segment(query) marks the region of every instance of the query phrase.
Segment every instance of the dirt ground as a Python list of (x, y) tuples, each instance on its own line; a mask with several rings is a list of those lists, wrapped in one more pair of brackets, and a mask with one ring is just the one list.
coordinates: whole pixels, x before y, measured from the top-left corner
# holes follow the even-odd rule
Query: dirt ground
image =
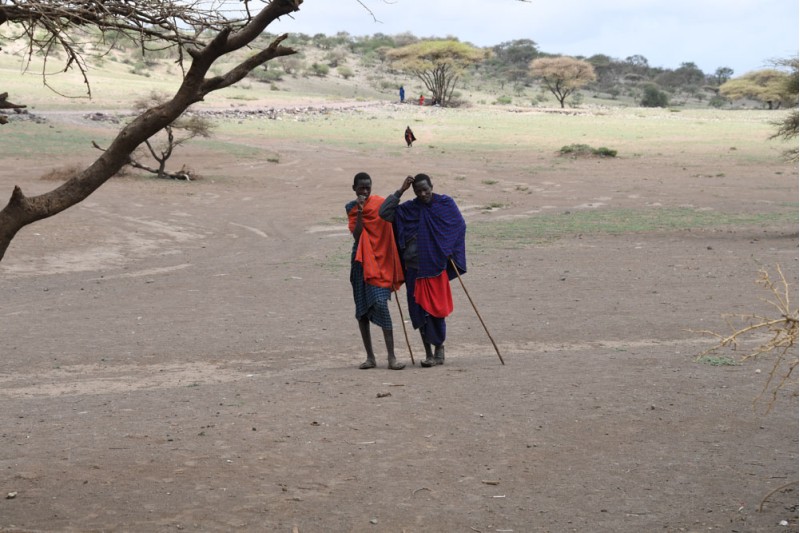
[[(373, 328), (379, 369), (356, 370), (363, 357), (348, 281), (349, 236), (342, 220), (354, 173), (366, 169), (375, 179), (373, 194), (389, 195), (409, 172), (433, 175), (435, 191), (455, 196), (468, 222), (591, 209), (685, 207), (732, 212), (772, 212), (798, 200), (796, 165), (735, 165), (711, 156), (686, 162), (668, 158), (581, 159), (542, 169), (542, 154), (509, 156), (500, 185), (485, 185), (479, 176), (496, 174), (481, 157), (461, 158), (415, 148), (394, 157), (259, 139), (281, 162), (223, 159), (186, 146), (190, 166), (227, 177), (186, 184), (127, 177), (112, 180), (82, 204), (22, 231), (0, 265), (0, 532), (186, 531), (383, 532), (729, 532), (798, 531), (798, 399), (782, 395), (769, 415), (753, 406), (771, 367), (767, 361), (725, 367), (698, 363), (694, 357), (712, 343), (696, 330), (726, 331), (723, 313), (772, 312), (755, 282), (760, 266), (780, 265), (797, 292), (798, 228), (765, 226), (616, 235), (579, 235), (526, 247), (472, 247), (465, 283), (506, 363), (502, 365), (460, 285), (454, 284), (455, 312), (448, 321), (447, 364), (421, 369), (422, 347), (416, 332), (409, 332), (416, 365), (411, 365), (396, 305), (392, 304), (398, 355), (409, 364), (404, 371), (387, 371), (381, 334)], [(18, 184), (30, 195), (55, 186), (37, 179), (53, 162), (7, 159), (0, 170), (0, 192)], [(480, 208), (499, 199), (506, 207), (491, 214)]]

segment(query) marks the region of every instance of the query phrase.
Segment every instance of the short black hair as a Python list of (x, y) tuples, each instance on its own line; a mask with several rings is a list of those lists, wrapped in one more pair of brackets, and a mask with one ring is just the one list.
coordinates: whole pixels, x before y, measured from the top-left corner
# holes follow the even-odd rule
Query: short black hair
[(370, 181), (370, 184), (372, 181), (371, 177), (368, 173), (364, 172), (359, 172), (354, 176), (353, 185), (354, 189), (356, 187), (359, 181), (366, 180)]
[(422, 182), (427, 182), (430, 187), (432, 187), (432, 182), (430, 177), (426, 174), (420, 173), (421, 174), (417, 174), (414, 178), (414, 184)]

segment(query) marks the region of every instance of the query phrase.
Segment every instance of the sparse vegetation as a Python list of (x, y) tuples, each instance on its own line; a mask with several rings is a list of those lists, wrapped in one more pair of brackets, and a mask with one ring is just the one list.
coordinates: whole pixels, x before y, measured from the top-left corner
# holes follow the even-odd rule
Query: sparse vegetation
[(593, 148), (591, 146), (584, 144), (570, 144), (562, 147), (559, 152), (562, 156), (577, 157), (607, 157), (611, 158), (616, 157), (617, 151), (605, 147)]

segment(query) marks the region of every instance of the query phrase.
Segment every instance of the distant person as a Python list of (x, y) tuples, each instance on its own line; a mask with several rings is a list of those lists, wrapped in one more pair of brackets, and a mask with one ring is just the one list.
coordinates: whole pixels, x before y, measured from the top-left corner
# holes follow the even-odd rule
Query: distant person
[(407, 144), (407, 147), (411, 147), (413, 142), (417, 139), (416, 138), (413, 132), (410, 128), (410, 126), (407, 126), (406, 131), (405, 129), (404, 137)]
[(400, 102), (403, 103), (404, 103), (405, 95), (405, 90), (403, 86), (400, 86), (399, 92)]
[(384, 201), (383, 197), (371, 195), (372, 180), (368, 173), (361, 172), (355, 175), (352, 188), (358, 198), (347, 203), (348, 227), (354, 238), (351, 260), (350, 278), (356, 310), (355, 314), (367, 356), (366, 360), (358, 368), (369, 369), (377, 367), (371, 339), (370, 321), (382, 329), (388, 354), (388, 368), (392, 370), (402, 370), (406, 365), (397, 361), (394, 351), (394, 344), (391, 315), (387, 306), (392, 294), (403, 283), (402, 266), (396, 247), (392, 224), (379, 217), (379, 208)]
[[(445, 364), (446, 317), (454, 310), (449, 280), (466, 271), (465, 236), (466, 224), (454, 200), (448, 196), (433, 193), (431, 178), (424, 173), (406, 177), (400, 188), (385, 199), (379, 210), (380, 217), (387, 221), (393, 222), (398, 246), (403, 263), (409, 312), (413, 327), (419, 329), (427, 357), (421, 364), (424, 368)], [(416, 198), (400, 204), (400, 197), (412, 184)]]
[(419, 101), (419, 105), (422, 106), (424, 106), (425, 99), (424, 95), (420, 95)]

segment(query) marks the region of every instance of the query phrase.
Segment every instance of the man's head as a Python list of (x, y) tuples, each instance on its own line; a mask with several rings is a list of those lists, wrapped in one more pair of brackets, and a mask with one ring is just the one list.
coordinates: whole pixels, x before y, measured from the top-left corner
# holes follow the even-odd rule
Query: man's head
[(365, 199), (369, 197), (371, 193), (372, 181), (370, 175), (364, 172), (360, 172), (355, 175), (352, 188), (355, 193), (360, 196), (364, 196)]
[(431, 178), (426, 174), (418, 174), (414, 177), (414, 181), (412, 187), (416, 196), (422, 203), (426, 204), (430, 203), (433, 197), (433, 188)]

